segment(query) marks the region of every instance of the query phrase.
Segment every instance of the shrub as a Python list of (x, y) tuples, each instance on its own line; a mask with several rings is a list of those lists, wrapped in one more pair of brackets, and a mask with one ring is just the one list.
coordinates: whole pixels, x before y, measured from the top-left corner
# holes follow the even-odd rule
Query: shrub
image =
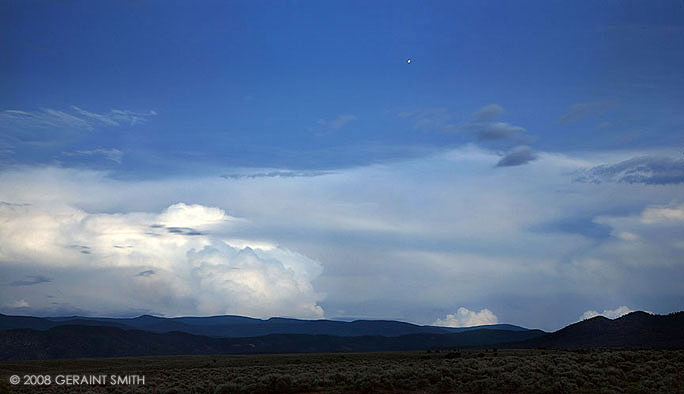
[(242, 392), (242, 388), (240, 385), (230, 382), (232, 383), (226, 383), (217, 385), (214, 390), (214, 394), (229, 394), (238, 393)]

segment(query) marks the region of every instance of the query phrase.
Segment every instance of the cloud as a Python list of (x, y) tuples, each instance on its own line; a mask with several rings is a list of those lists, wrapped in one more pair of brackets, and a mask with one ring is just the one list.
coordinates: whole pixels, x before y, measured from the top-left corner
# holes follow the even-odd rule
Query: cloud
[(509, 152), (497, 162), (496, 167), (500, 167), (517, 166), (521, 165), (526, 164), (539, 158), (529, 146), (517, 146)]
[(22, 299), (9, 303), (3, 305), (11, 309), (18, 309), (29, 308), (30, 304), (23, 299)]
[(330, 120), (320, 119), (316, 122), (316, 126), (315, 126), (309, 130), (313, 131), (316, 135), (322, 135), (336, 131), (342, 128), (349, 123), (353, 121), (358, 119), (358, 117), (350, 114), (340, 115), (334, 119)]
[(433, 325), (451, 327), (466, 327), (484, 325), (489, 325), (498, 323), (498, 318), (488, 309), (483, 309), (478, 312), (472, 311), (464, 307), (460, 307), (455, 314), (447, 314), (444, 319), (438, 319), (432, 323)]
[(112, 109), (107, 113), (100, 114), (89, 112), (73, 105), (70, 113), (65, 111), (47, 108), (33, 111), (15, 110), (5, 110), (0, 113), (0, 130), (15, 143), (17, 139), (23, 141), (56, 140), (58, 136), (55, 131), (70, 133), (75, 133), (87, 131), (91, 132), (100, 127), (119, 127), (123, 125), (134, 126), (145, 122), (151, 117), (158, 114), (153, 110), (146, 113), (138, 113), (133, 111)]
[(492, 121), (504, 112), (504, 108), (497, 104), (491, 104), (483, 107), (475, 113), (474, 118), (475, 122), (490, 122)]
[(10, 286), (29, 286), (44, 283), (48, 283), (52, 281), (52, 279), (44, 276), (37, 275), (35, 276), (26, 276), (27, 279), (23, 280), (14, 281), (9, 283)]
[[(162, 314), (244, 313), (259, 316), (280, 315), (313, 316), (317, 305), (328, 315), (399, 319), (425, 324), (457, 312), (453, 305), (482, 305), (495, 312), (499, 321), (551, 330), (564, 326), (597, 300), (607, 300), (668, 313), (681, 305), (681, 278), (684, 274), (684, 223), (678, 219), (684, 183), (657, 187), (642, 184), (572, 182), (573, 172), (606, 162), (605, 157), (622, 157), (624, 152), (540, 153), (536, 164), (505, 171), (492, 168), (501, 156), (473, 144), (415, 159), (339, 170), (331, 176), (292, 178), (265, 177), (253, 182), (228, 182), (214, 175), (224, 169), (208, 169), (203, 176), (139, 180), (113, 178), (105, 172), (42, 166), (0, 170), (0, 200), (30, 206), (0, 205), (0, 276), (7, 282), (38, 273), (54, 280), (37, 286), (0, 286), (0, 300), (26, 300), (36, 312), (56, 301), (83, 310), (111, 314), (145, 310)], [(255, 302), (238, 301), (242, 286), (256, 296), (269, 281), (281, 283)], [(554, 231), (539, 231), (539, 226), (571, 220)], [(596, 227), (600, 227), (600, 236), (583, 236)], [(73, 245), (89, 247), (86, 255)], [(155, 275), (135, 276), (150, 269)]]
[(495, 119), (505, 111), (499, 104), (491, 104), (481, 108), (473, 115), (473, 119), (462, 127), (473, 132), (476, 140), (480, 142), (496, 141), (501, 140), (516, 141), (520, 142), (527, 141), (528, 138), (522, 134), (527, 130), (522, 127), (513, 125), (505, 122), (494, 122)]
[(621, 306), (613, 310), (605, 310), (600, 313), (593, 310), (589, 310), (585, 312), (580, 316), (579, 321), (589, 319), (598, 316), (603, 316), (610, 319), (615, 319), (630, 313), (634, 311), (626, 306)]
[(112, 161), (116, 163), (121, 164), (123, 155), (123, 152), (117, 149), (109, 149), (97, 148), (99, 149), (87, 150), (80, 150), (72, 152), (63, 152), (62, 154), (66, 156), (102, 156), (106, 159)]
[(151, 270), (147, 270), (139, 272), (136, 276), (141, 277), (146, 277), (150, 276), (155, 275), (156, 272), (155, 271), (150, 269)]
[(196, 228), (205, 229), (228, 222), (235, 219), (228, 216), (223, 209), (212, 207), (207, 207), (197, 204), (176, 203), (167, 208), (159, 217), (159, 222), (170, 228)]
[(71, 106), (71, 108), (81, 115), (92, 120), (95, 120), (110, 126), (119, 126), (119, 123), (110, 117), (87, 111), (75, 106)]
[[(51, 270), (53, 278), (33, 277), (26, 281), (15, 282), (15, 287), (49, 281), (51, 286), (62, 288), (58, 300), (43, 298), (37, 293), (25, 294), (26, 308), (49, 311), (55, 301), (98, 313), (121, 313), (131, 308), (169, 315), (236, 314), (261, 317), (280, 316), (319, 318), (323, 316), (323, 310), (318, 304), (323, 297), (315, 291), (311, 283), (321, 272), (321, 264), (296, 252), (276, 247), (264, 249), (244, 245), (232, 246), (226, 234), (234, 234), (233, 225), (240, 221), (227, 215), (223, 209), (195, 204), (175, 203), (159, 213), (141, 212), (119, 213), (90, 213), (68, 205), (58, 207), (37, 203), (30, 206), (0, 207), (0, 261), (20, 263), (25, 268)], [(199, 233), (195, 228), (212, 230), (212, 233)], [(5, 270), (14, 265), (4, 262)], [(87, 247), (88, 254), (80, 253)]]
[(459, 126), (453, 115), (445, 108), (431, 108), (414, 111), (407, 111), (397, 114), (401, 118), (411, 119), (413, 128), (425, 132), (430, 132), (437, 131), (449, 133), (450, 132), (457, 132), (461, 130), (461, 126)]
[[(425, 131), (438, 131), (450, 133), (467, 133), (479, 144), (485, 146), (493, 144), (509, 145), (514, 144), (526, 144), (531, 142), (531, 137), (526, 134), (526, 128), (501, 121), (494, 121), (505, 111), (499, 104), (490, 104), (481, 108), (473, 114), (470, 120), (460, 124), (454, 120), (454, 116), (444, 108), (436, 108), (417, 111), (401, 112), (398, 117), (412, 119), (414, 129)], [(525, 164), (531, 160), (517, 164)]]
[(94, 129), (93, 125), (86, 120), (59, 110), (49, 109), (43, 109), (38, 111), (5, 110), (0, 113), (0, 129), (4, 129), (10, 131), (14, 129), (64, 129), (87, 130), (91, 131)]
[(613, 164), (607, 164), (596, 166), (586, 170), (581, 171), (575, 178), (576, 181), (581, 182), (599, 183), (603, 182), (638, 183), (656, 185), (675, 184), (684, 183), (684, 159), (678, 159), (669, 157), (651, 156), (639, 156)]
[(341, 115), (336, 118), (328, 122), (327, 123), (328, 127), (334, 130), (337, 130), (341, 128), (351, 121), (359, 119), (354, 115)]
[(277, 178), (312, 177), (326, 175), (334, 173), (330, 171), (301, 171), (279, 170), (270, 170), (272, 171), (245, 173), (230, 173), (219, 176), (226, 179), (246, 179), (269, 178)]
[(669, 223), (676, 224), (684, 224), (684, 204), (680, 204), (682, 205), (670, 207), (656, 207), (654, 206), (648, 207), (641, 213), (641, 222), (647, 224), (665, 224)]
[(572, 105), (567, 112), (560, 116), (559, 122), (564, 123), (575, 123), (584, 119), (600, 117), (607, 112), (613, 109), (617, 106), (617, 102), (614, 100), (603, 100), (593, 102), (577, 103)]
[(109, 126), (120, 126), (122, 123), (127, 124), (132, 126), (146, 122), (151, 116), (155, 116), (157, 115), (156, 111), (149, 111), (145, 113), (142, 113), (126, 110), (111, 109), (108, 113), (99, 114), (87, 111), (75, 106), (70, 107), (75, 111), (89, 120), (90, 122), (99, 123)]
[(0, 205), (12, 207), (19, 207), (28, 206), (31, 204), (23, 203), (14, 203), (12, 202), (0, 201)]
[(471, 124), (471, 127), (475, 132), (476, 137), (478, 141), (490, 141), (506, 139), (512, 139), (526, 131), (523, 127), (516, 126), (503, 122), (491, 122), (485, 123)]

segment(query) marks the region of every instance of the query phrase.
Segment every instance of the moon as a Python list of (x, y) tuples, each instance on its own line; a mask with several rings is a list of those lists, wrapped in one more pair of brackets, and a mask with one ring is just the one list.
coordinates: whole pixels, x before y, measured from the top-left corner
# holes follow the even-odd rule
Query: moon
[(409, 58), (408, 60), (407, 58), (407, 62), (409, 65), (412, 61), (413, 60)]

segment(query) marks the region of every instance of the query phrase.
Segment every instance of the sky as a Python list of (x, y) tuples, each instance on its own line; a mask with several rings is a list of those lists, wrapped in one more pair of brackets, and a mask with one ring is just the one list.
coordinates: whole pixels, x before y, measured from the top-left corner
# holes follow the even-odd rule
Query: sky
[(684, 86), (684, 2), (680, 1), (321, 1), (8, 1), (0, 4), (0, 313), (20, 315), (173, 316), (236, 314), (257, 317), (397, 319), (414, 323), (454, 326), (505, 323), (551, 330), (599, 314), (613, 318), (633, 310), (667, 313), (684, 309)]

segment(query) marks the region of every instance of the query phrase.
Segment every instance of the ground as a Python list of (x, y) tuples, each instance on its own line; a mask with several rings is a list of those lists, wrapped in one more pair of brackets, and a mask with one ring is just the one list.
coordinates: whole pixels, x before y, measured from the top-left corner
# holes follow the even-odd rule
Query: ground
[[(423, 352), (356, 353), (323, 354), (179, 356), (4, 362), (0, 362), (0, 393), (145, 393), (149, 394), (184, 393), (232, 393), (236, 392), (275, 393), (350, 393), (370, 392), (389, 393), (601, 393), (680, 393), (681, 375), (684, 365), (684, 350), (523, 350), (471, 349)], [(58, 376), (73, 375), (101, 375), (130, 375), (144, 376), (144, 385), (59, 385), (54, 383)], [(44, 380), (49, 376), (52, 385), (24, 385), (25, 379)], [(10, 385), (11, 375), (18, 375), (23, 382), (18, 385)]]

